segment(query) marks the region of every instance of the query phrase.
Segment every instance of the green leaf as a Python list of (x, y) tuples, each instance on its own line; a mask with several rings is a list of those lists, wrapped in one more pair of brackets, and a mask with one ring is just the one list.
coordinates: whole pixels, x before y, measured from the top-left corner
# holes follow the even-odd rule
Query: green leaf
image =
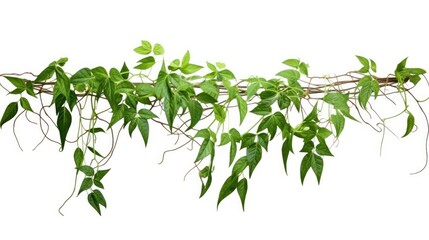
[(234, 128), (233, 128), (229, 130), (230, 136), (231, 134), (231, 139), (237, 142), (241, 141), (241, 136), (239, 132)]
[(59, 89), (60, 93), (64, 95), (65, 96), (67, 101), (69, 101), (70, 95), (70, 80), (67, 76), (62, 68), (58, 67), (55, 70), (57, 80), (55, 84), (55, 88), (56, 87)]
[(299, 64), (299, 69), (300, 73), (305, 74), (303, 75), (308, 76), (308, 65), (302, 62)]
[(138, 114), (141, 118), (146, 119), (158, 118), (158, 116), (151, 111), (147, 109), (146, 109), (143, 108), (138, 111)]
[(87, 176), (89, 177), (94, 175), (94, 169), (90, 166), (86, 165), (82, 165), (84, 166), (80, 166), (76, 168)]
[(200, 121), (203, 111), (203, 109), (201, 105), (198, 101), (192, 100), (191, 100), (187, 102), (187, 106), (189, 111), (190, 117), (191, 119), (189, 127), (188, 126), (187, 130), (191, 129)]
[(298, 59), (288, 59), (282, 62), (282, 63), (288, 66), (298, 69), (300, 64), (300, 60)]
[(217, 206), (218, 207), (222, 200), (226, 198), (228, 196), (233, 192), (234, 192), (237, 187), (238, 181), (238, 177), (234, 175), (229, 177), (228, 177), (224, 183), (220, 191), (218, 199)]
[(211, 135), (210, 130), (208, 129), (202, 129), (200, 130), (196, 133), (194, 137), (196, 137), (194, 138), (200, 137), (204, 139), (210, 139)]
[(177, 98), (175, 94), (172, 94), (170, 89), (164, 93), (164, 97), (163, 104), (164, 110), (167, 120), (168, 125), (170, 129), (171, 132), (172, 130), (174, 120), (177, 115), (178, 109), (178, 105)]
[(233, 139), (231, 139), (230, 150), (229, 154), (230, 156), (229, 165), (230, 167), (233, 162), (235, 158), (237, 151), (237, 144), (235, 140)]
[(29, 102), (25, 97), (21, 97), (20, 100), (20, 104), (23, 109), (28, 111), (33, 112), (33, 111)]
[(129, 70), (125, 62), (124, 62), (122, 67), (120, 71), (120, 73), (123, 79), (128, 79), (129, 77)]
[(241, 146), (240, 150), (241, 149), (245, 148), (249, 146), (255, 142), (255, 139), (256, 135), (252, 133), (245, 133), (242, 137), (242, 142)]
[(344, 116), (338, 113), (336, 114), (332, 114), (331, 117), (331, 121), (335, 128), (336, 132), (336, 137), (338, 138), (343, 130), (345, 125), (345, 120)]
[(249, 84), (247, 88), (247, 100), (248, 100), (253, 96), (256, 94), (259, 89), (260, 85), (259, 82), (254, 82), (250, 84)]
[(369, 60), (361, 56), (356, 55), (357, 58), (363, 66), (363, 67), (358, 71), (362, 73), (366, 73), (368, 72), (370, 68), (370, 64)]
[(230, 134), (228, 133), (222, 133), (221, 136), (221, 138), (219, 146), (222, 146), (227, 144), (231, 141)]
[(200, 169), (199, 173), (200, 178), (207, 178), (209, 176), (210, 172), (210, 170), (208, 166), (206, 166), (201, 170)]
[(414, 127), (415, 123), (415, 119), (413, 115), (412, 116), (411, 112), (408, 112), (407, 123), (406, 131), (405, 134), (401, 137), (405, 137), (410, 134)]
[(202, 143), (200, 147), (200, 149), (197, 155), (195, 162), (197, 162), (203, 159), (214, 152), (214, 142), (208, 139), (205, 139)]
[(253, 172), (260, 161), (262, 157), (262, 150), (261, 146), (257, 143), (254, 143), (247, 148), (246, 154), (249, 167), (249, 177), (251, 177)]
[(105, 207), (107, 207), (106, 201), (103, 195), (100, 191), (96, 189), (97, 190), (95, 190), (92, 192), (94, 195), (96, 199), (99, 204)]
[(328, 103), (334, 106), (335, 109), (341, 111), (342, 114), (347, 117), (353, 120), (357, 121), (355, 118), (350, 115), (350, 108), (347, 103), (348, 103), (349, 98), (349, 94), (344, 94), (337, 92), (335, 93), (329, 93), (324, 96), (323, 100)]
[(213, 97), (215, 99), (217, 99), (219, 95), (219, 88), (215, 82), (213, 81), (205, 81), (200, 84), (200, 88), (206, 93)]
[(308, 153), (313, 151), (314, 147), (314, 142), (312, 141), (308, 141), (304, 142), (304, 144), (301, 150), (300, 151), (300, 152), (304, 152)]
[(97, 187), (103, 189), (104, 189), (104, 185), (99, 181), (94, 179), (93, 184)]
[(99, 170), (95, 173), (94, 178), (94, 180), (101, 181), (110, 170), (111, 169), (108, 169), (104, 170)]
[(153, 48), (153, 53), (156, 55), (163, 55), (164, 53), (164, 49), (162, 45), (157, 43), (156, 43)]
[(271, 113), (272, 111), (272, 110), (271, 106), (263, 104), (258, 104), (255, 108), (250, 111), (251, 112), (257, 115), (265, 116)]
[(102, 158), (104, 158), (99, 152), (92, 147), (88, 146), (87, 146), (89, 151), (90, 151), (94, 154)]
[(235, 77), (233, 73), (229, 70), (227, 69), (223, 69), (225, 70), (222, 70), (218, 72), (218, 76), (219, 80), (230, 80), (235, 79)]
[(155, 63), (155, 58), (151, 56), (147, 57), (146, 57), (138, 61), (140, 64), (134, 67), (135, 69), (144, 70), (151, 68)]
[(241, 125), (245, 118), (248, 110), (247, 102), (239, 95), (237, 95), (236, 98), (237, 103), (239, 111), (240, 121), (240, 125)]
[(185, 66), (180, 67), (180, 71), (184, 74), (192, 74), (198, 71), (204, 67), (198, 65), (192, 64), (188, 64)]
[(85, 178), (84, 178), (81, 184), (79, 191), (78, 190), (78, 195), (84, 191), (85, 191), (91, 188), (93, 184), (93, 182), (92, 178), (88, 177), (87, 177)]
[(312, 153), (307, 153), (303, 158), (301, 164), (300, 171), (301, 183), (303, 184), (305, 177), (308, 171), (312, 165), (313, 160), (312, 159), (314, 158), (314, 154)]
[(322, 157), (316, 154), (313, 154), (313, 157), (311, 159), (311, 167), (317, 178), (318, 184), (320, 184), (321, 177), (323, 170), (323, 162), (324, 164)]
[(34, 87), (32, 82), (31, 81), (27, 81), (29, 82), (26, 82), (26, 90), (27, 94), (29, 94), (31, 96), (36, 97), (34, 90)]
[(267, 133), (261, 133), (259, 134), (258, 135), (258, 144), (262, 146), (267, 152), (268, 150), (269, 137)]
[(371, 69), (375, 74), (377, 70), (377, 64), (376, 66), (375, 60), (374, 62), (371, 58), (370, 61)]
[(322, 127), (318, 129), (317, 136), (322, 138), (325, 139), (329, 137), (332, 133), (329, 129)]
[(245, 201), (247, 193), (248, 185), (247, 180), (248, 179), (244, 178), (240, 180), (237, 185), (237, 192), (240, 198), (242, 206), (243, 212), (245, 208)]
[(407, 61), (408, 58), (406, 58), (402, 60), (397, 66), (395, 72), (399, 72), (405, 69)]
[(77, 168), (81, 166), (82, 166), (84, 159), (84, 154), (81, 148), (77, 147), (74, 152), (74, 161)]
[[(360, 104), (362, 108), (366, 109), (366, 106), (372, 93), (373, 89), (373, 83), (372, 85), (373, 80), (372, 77), (368, 76), (366, 76), (360, 79), (357, 86), (360, 87), (360, 91), (358, 97), (359, 104)], [(378, 81), (377, 84), (378, 86)]]
[(292, 82), (294, 82), (300, 79), (300, 72), (296, 70), (292, 69), (286, 69), (288, 70), (284, 70), (276, 74), (276, 75), (287, 79)]
[(57, 123), (57, 127), (59, 131), (60, 134), (61, 148), (63, 151), (65, 143), (66, 142), (66, 138), (72, 122), (72, 117), (70, 113), (66, 107), (61, 107), (59, 112), (58, 114)]
[(289, 155), (290, 152), (292, 152), (292, 136), (288, 136), (285, 140), (282, 145), (282, 157), (284, 168), (286, 174), (287, 176), (287, 162)]
[(317, 101), (312, 110), (306, 117), (303, 121), (305, 122), (316, 121), (314, 122), (319, 122), (318, 115), (318, 103)]
[(281, 92), (278, 96), (277, 98), (278, 104), (279, 109), (281, 110), (285, 109), (289, 107), (291, 103), (291, 101), (285, 92)]
[(35, 80), (35, 82), (40, 82), (45, 81), (53, 77), (55, 71), (55, 67), (56, 63), (54, 62), (53, 62), (40, 73)]
[(90, 193), (90, 195), (89, 193), (87, 199), (90, 205), (96, 210), (99, 215), (101, 215), (100, 204), (97, 200), (97, 199), (94, 193)]
[(7, 76), (4, 77), (16, 87), (21, 89), (25, 89), (26, 87), (26, 83), (24, 79), (15, 77)]
[(200, 93), (196, 96), (197, 100), (203, 103), (208, 104), (212, 104), (217, 102), (217, 99), (208, 94), (204, 92), (203, 92), (201, 93)]
[(237, 176), (241, 174), (245, 169), (248, 165), (248, 161), (246, 157), (241, 157), (241, 158), (237, 160), (233, 167), (232, 171), (232, 175), (236, 175)]
[(218, 122), (223, 123), (224, 123), (224, 122), (226, 118), (226, 113), (223, 106), (216, 104), (213, 105), (213, 106), (215, 118)]
[(182, 63), (181, 65), (182, 67), (188, 65), (190, 61), (190, 53), (191, 52), (187, 51), (182, 58)]
[(320, 139), (319, 138), (319, 143), (316, 147), (316, 151), (319, 155), (324, 156), (333, 156), (333, 155), (330, 150), (325, 141), (326, 140)]
[(78, 84), (84, 84), (93, 79), (94, 77), (92, 74), (91, 70), (88, 68), (83, 68), (78, 71), (70, 78), (70, 82), (75, 85)]
[(62, 67), (67, 63), (68, 59), (67, 57), (62, 57), (64, 58), (60, 58), (60, 59), (56, 61), (57, 64)]
[(148, 121), (144, 118), (137, 118), (137, 126), (141, 134), (145, 144), (145, 146), (147, 146), (149, 133), (149, 125)]
[(134, 49), (135, 52), (139, 54), (145, 55), (150, 54), (152, 50), (152, 46), (150, 42), (146, 41), (141, 41), (141, 46), (138, 47)]

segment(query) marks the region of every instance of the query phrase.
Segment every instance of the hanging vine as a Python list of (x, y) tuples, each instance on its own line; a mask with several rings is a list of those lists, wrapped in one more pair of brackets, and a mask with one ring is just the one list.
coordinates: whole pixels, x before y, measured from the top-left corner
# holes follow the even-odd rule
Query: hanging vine
[[(142, 137), (144, 144), (148, 145), (150, 125), (159, 124), (170, 134), (186, 140), (177, 143), (177, 147), (165, 152), (174, 151), (187, 146), (196, 146), (198, 150), (191, 171), (198, 171), (201, 184), (200, 198), (210, 189), (215, 163), (215, 150), (225, 146), (229, 149), (229, 165), (233, 170), (220, 189), (217, 206), (232, 193), (237, 192), (244, 210), (248, 183), (272, 140), (279, 137), (283, 143), (281, 149), (273, 150), (281, 152), (284, 169), (287, 175), (287, 163), (291, 153), (302, 152), (300, 176), (302, 184), (310, 168), (320, 183), (324, 166), (324, 158), (333, 156), (330, 145), (340, 138), (347, 121), (363, 122), (384, 135), (387, 128), (386, 121), (405, 115), (407, 119), (403, 138), (416, 129), (415, 118), (410, 109), (410, 104), (416, 104), (420, 109), (428, 126), (427, 114), (419, 103), (426, 100), (418, 100), (411, 90), (424, 78), (425, 69), (406, 67), (407, 59), (402, 60), (397, 66), (393, 74), (383, 77), (377, 77), (377, 64), (371, 59), (356, 55), (360, 65), (357, 70), (334, 76), (308, 76), (308, 64), (298, 59), (288, 59), (283, 62), (285, 69), (277, 73), (274, 78), (251, 77), (246, 79), (239, 79), (222, 63), (206, 63), (206, 67), (192, 63), (189, 51), (180, 59), (164, 60), (164, 47), (144, 40), (134, 51), (143, 56), (131, 72), (125, 62), (121, 69), (100, 67), (90, 68), (85, 67), (74, 73), (67, 73), (64, 68), (68, 58), (62, 58), (51, 63), (39, 74), (23, 73), (0, 74), (8, 81), (0, 81), (0, 86), (9, 94), (18, 97), (7, 105), (0, 121), (0, 128), (12, 119), (14, 133), (18, 117), (24, 117), (30, 122), (38, 125), (43, 136), (36, 148), (45, 141), (57, 143), (61, 151), (67, 146), (75, 149), (73, 156), (76, 169), (75, 185), (70, 196), (59, 209), (60, 213), (65, 203), (76, 195), (86, 194), (89, 204), (101, 215), (101, 207), (107, 207), (106, 201), (101, 191), (104, 190), (103, 179), (110, 170), (107, 165), (113, 154), (122, 130), (127, 129), (130, 136), (136, 132)], [(373, 104), (379, 97), (391, 101), (398, 112), (392, 116), (380, 116)], [(110, 150), (102, 152), (98, 138), (107, 137), (111, 139)], [(399, 106), (389, 95), (399, 95), (403, 103)], [(30, 119), (36, 115), (37, 123)], [(426, 147), (426, 164), (428, 156)]]

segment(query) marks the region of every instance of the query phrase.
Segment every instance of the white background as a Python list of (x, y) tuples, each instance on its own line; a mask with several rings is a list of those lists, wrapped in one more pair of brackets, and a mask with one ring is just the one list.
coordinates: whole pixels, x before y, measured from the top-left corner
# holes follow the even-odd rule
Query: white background
[[(290, 176), (284, 176), (278, 144), (272, 145), (250, 180), (246, 211), (242, 212), (238, 197), (233, 195), (216, 208), (218, 190), (228, 173), (226, 159), (219, 154), (213, 187), (204, 198), (198, 199), (200, 184), (194, 172), (183, 182), (183, 176), (191, 166), (196, 153), (181, 151), (169, 156), (163, 165), (158, 165), (163, 151), (173, 146), (175, 140), (160, 129), (151, 130), (149, 147), (144, 149), (142, 141), (137, 135), (130, 140), (125, 132), (111, 163), (112, 171), (106, 176), (104, 193), (107, 199), (108, 207), (100, 218), (87, 203), (85, 197), (75, 198), (63, 209), (65, 217), (59, 216), (57, 209), (70, 192), (74, 175), (71, 145), (64, 153), (58, 153), (58, 146), (46, 143), (33, 152), (32, 148), (41, 138), (36, 126), (18, 120), (18, 132), (25, 152), (20, 151), (14, 140), (10, 122), (0, 130), (0, 239), (88, 239), (92, 238), (127, 239), (228, 239), (232, 238), (255, 239), (390, 239), (428, 239), (427, 223), (429, 216), (429, 170), (417, 175), (408, 175), (424, 166), (425, 127), (422, 115), (414, 108), (420, 131), (400, 140), (387, 133), (382, 157), (378, 153), (382, 136), (363, 124), (348, 123), (338, 146), (333, 149), (335, 158), (325, 158), (325, 167), (320, 187), (310, 171), (303, 187), (299, 180), (300, 155), (290, 157)], [(45, 1), (1, 0), (0, 5), (0, 73), (31, 71), (37, 73), (52, 61), (65, 56), (71, 59), (66, 68), (70, 73), (82, 67), (120, 67), (124, 60), (133, 65), (137, 58), (132, 50), (143, 39), (164, 44), (167, 59), (180, 58), (187, 50), (191, 50), (192, 62), (198, 63), (222, 61), (241, 79), (253, 75), (271, 77), (283, 68), (281, 62), (287, 58), (298, 57), (310, 64), (310, 75), (341, 73), (360, 67), (354, 55), (363, 55), (376, 60), (382, 76), (392, 72), (400, 60), (409, 56), (409, 65), (428, 69), (429, 38), (427, 6), (421, 1), (227, 1), (223, 0), (211, 1)], [(3, 91), (0, 97), (0, 113), (15, 96), (6, 96)], [(404, 118), (392, 127), (400, 136), (406, 128)]]

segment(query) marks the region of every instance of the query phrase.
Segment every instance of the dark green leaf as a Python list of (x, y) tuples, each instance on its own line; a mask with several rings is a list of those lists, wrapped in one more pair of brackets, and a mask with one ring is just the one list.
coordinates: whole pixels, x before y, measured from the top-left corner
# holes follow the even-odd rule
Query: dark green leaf
[(175, 118), (176, 118), (178, 110), (178, 104), (176, 95), (171, 93), (171, 92), (170, 88), (164, 95), (164, 99), (163, 104), (164, 110), (167, 120), (168, 126), (169, 124), (170, 131), (172, 131), (173, 123)]
[(105, 207), (107, 207), (106, 201), (104, 197), (100, 191), (98, 190), (94, 190), (93, 193), (96, 199), (99, 204)]
[(89, 151), (90, 151), (94, 154), (102, 158), (104, 158), (99, 152), (92, 147), (88, 146), (87, 146)]
[(249, 166), (249, 177), (251, 177), (253, 172), (257, 166), (260, 161), (262, 157), (262, 149), (260, 145), (256, 143), (254, 143), (248, 147), (246, 152), (248, 164)]
[(21, 97), (20, 100), (20, 104), (23, 109), (28, 111), (33, 112), (33, 111), (29, 102), (25, 97)]
[(26, 90), (27, 94), (29, 94), (31, 96), (36, 97), (34, 90), (34, 87), (32, 82), (31, 81), (27, 81), (29, 82), (26, 82)]
[(62, 68), (58, 67), (55, 70), (57, 80), (55, 84), (55, 86), (59, 89), (60, 93), (64, 95), (67, 101), (69, 100), (70, 96), (70, 80), (67, 76)]
[(90, 69), (88, 68), (82, 68), (77, 72), (70, 78), (70, 82), (75, 85), (78, 84), (82, 84), (86, 83), (94, 78)]
[(81, 166), (82, 166), (84, 159), (84, 154), (81, 148), (79, 148), (79, 147), (75, 149), (74, 154), (74, 161), (77, 168)]
[(308, 76), (308, 65), (302, 62), (299, 64), (299, 69), (300, 73), (305, 74), (303, 75)]
[(242, 123), (243, 122), (248, 110), (248, 107), (246, 101), (239, 95), (237, 95), (236, 98), (239, 111), (240, 121), (240, 126)]
[(95, 179), (94, 180), (93, 184), (97, 187), (99, 188), (104, 189), (104, 185), (99, 181)]
[(90, 193), (90, 195), (89, 193), (87, 199), (90, 205), (96, 210), (99, 215), (101, 215), (100, 204), (97, 200), (97, 199), (94, 193)]
[(316, 151), (319, 155), (324, 156), (333, 156), (333, 155), (330, 150), (325, 141), (326, 140), (322, 140), (324, 139), (322, 138), (319, 139), (319, 143), (316, 147)]
[(313, 151), (314, 147), (314, 142), (312, 141), (308, 141), (304, 142), (304, 144), (301, 150), (300, 151), (300, 152), (304, 152), (309, 153)]
[(15, 77), (7, 76), (4, 77), (16, 87), (21, 89), (25, 89), (26, 87), (26, 83), (24, 79)]
[(144, 118), (138, 118), (137, 121), (137, 126), (141, 134), (145, 144), (145, 146), (147, 146), (149, 133), (149, 125), (148, 121)]
[(307, 153), (303, 158), (301, 164), (300, 171), (301, 183), (303, 184), (305, 177), (308, 171), (312, 165), (313, 160), (314, 156), (314, 154), (312, 153)]
[(94, 178), (94, 180), (101, 181), (104, 177), (110, 170), (111, 169), (107, 169), (105, 170), (99, 170), (95, 173)]
[(156, 43), (153, 48), (153, 53), (156, 55), (163, 55), (164, 53), (164, 49), (162, 45), (157, 43)]
[(260, 146), (261, 144), (261, 148), (262, 146), (267, 152), (268, 150), (269, 137), (267, 133), (261, 133), (259, 134), (258, 135), (258, 142)]
[(300, 64), (300, 60), (298, 59), (288, 59), (282, 62), (282, 63), (288, 66), (298, 69)]
[(61, 149), (64, 149), (65, 141), (66, 143), (66, 138), (72, 122), (72, 117), (70, 113), (66, 107), (61, 107), (59, 112), (58, 114), (57, 123), (57, 127), (59, 131), (60, 135), (61, 147)]
[(414, 124), (415, 120), (414, 116), (410, 113), (412, 112), (408, 112), (407, 123), (406, 131), (405, 134), (401, 137), (404, 137), (411, 133), (411, 131), (413, 130), (415, 123)]
[(271, 106), (263, 104), (258, 104), (255, 108), (250, 111), (251, 112), (257, 115), (265, 116), (271, 113), (272, 109)]
[(55, 71), (55, 67), (56, 63), (54, 62), (53, 62), (40, 73), (35, 80), (35, 82), (40, 82), (45, 81), (53, 77)]
[(207, 178), (209, 176), (210, 170), (208, 166), (205, 166), (201, 171), (200, 169), (199, 174), (200, 178)]
[(188, 126), (187, 130), (191, 129), (200, 121), (203, 111), (203, 109), (201, 105), (198, 101), (192, 100), (191, 100), (187, 102), (187, 106), (189, 111), (190, 117), (191, 119), (189, 127)]
[(228, 177), (224, 183), (220, 191), (218, 199), (217, 206), (217, 208), (223, 199), (224, 199), (232, 193), (237, 187), (238, 181), (238, 177), (234, 175), (229, 177)]
[(311, 167), (313, 170), (317, 178), (318, 184), (320, 184), (320, 181), (323, 170), (323, 162), (324, 164), (322, 157), (316, 154), (313, 154), (311, 165)]
[(105, 133), (105, 130), (101, 128), (93, 128), (89, 129), (85, 132), (88, 132), (92, 134), (98, 133), (101, 132)]
[(129, 77), (129, 70), (125, 62), (124, 62), (122, 67), (120, 71), (120, 73), (123, 79), (128, 79)]
[(142, 108), (142, 109), (139, 110), (138, 114), (141, 118), (146, 119), (158, 118), (158, 116), (151, 111), (147, 109)]
[(84, 191), (85, 191), (91, 188), (93, 184), (93, 182), (92, 178), (88, 177), (84, 178), (82, 182), (79, 190), (78, 195)]
[(278, 101), (278, 105), (281, 111), (282, 110), (288, 108), (290, 105), (291, 101), (285, 92), (281, 92), (278, 96), (277, 101)]
[(237, 191), (241, 201), (243, 212), (245, 208), (245, 201), (247, 193), (248, 186), (246, 177), (240, 180), (237, 185)]
[(144, 58), (140, 60), (139, 61), (140, 64), (134, 67), (135, 69), (144, 70), (151, 68), (155, 63), (155, 61), (154, 57), (150, 56), (145, 58)]
[(94, 169), (90, 166), (86, 165), (82, 165), (84, 166), (80, 166), (76, 168), (87, 176), (89, 177), (94, 175)]
[(56, 61), (57, 64), (62, 67), (67, 63), (68, 59), (67, 57), (62, 57), (64, 58), (60, 58), (60, 59)]
[(212, 97), (212, 96), (204, 92), (201, 93), (196, 96), (197, 100), (198, 100), (203, 103), (208, 104), (212, 104), (217, 102), (217, 99)]
[(141, 46), (138, 47), (134, 49), (135, 52), (139, 54), (145, 55), (150, 54), (152, 50), (152, 46), (150, 42), (146, 41), (141, 41)]
[(285, 140), (282, 145), (282, 158), (285, 172), (287, 175), (287, 162), (289, 155), (290, 152), (292, 152), (292, 136), (288, 136)]
[(245, 169), (248, 165), (248, 161), (246, 157), (241, 157), (241, 158), (237, 160), (233, 167), (232, 171), (232, 175), (236, 175), (237, 176), (241, 174)]

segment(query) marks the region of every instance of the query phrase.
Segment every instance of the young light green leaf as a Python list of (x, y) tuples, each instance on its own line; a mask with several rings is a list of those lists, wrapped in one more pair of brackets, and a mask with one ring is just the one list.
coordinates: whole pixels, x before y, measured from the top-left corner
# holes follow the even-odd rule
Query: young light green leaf
[(221, 138), (219, 146), (222, 146), (227, 144), (231, 141), (230, 134), (228, 133), (222, 133), (221, 136)]
[(84, 154), (81, 148), (77, 147), (74, 152), (74, 161), (77, 168), (81, 166), (82, 166), (84, 159)]
[(247, 100), (248, 100), (257, 93), (258, 90), (260, 86), (260, 83), (258, 82), (254, 82), (250, 84), (249, 84), (247, 88), (247, 94), (246, 92)]
[(198, 65), (192, 64), (187, 64), (187, 65), (180, 67), (180, 71), (184, 74), (188, 74), (186, 75), (192, 74), (198, 71), (204, 67)]
[(414, 127), (415, 123), (415, 119), (412, 113), (411, 115), (411, 112), (408, 112), (407, 123), (407, 125), (405, 133), (402, 137), (405, 137), (410, 134)]
[(288, 59), (282, 62), (282, 63), (288, 66), (298, 69), (300, 64), (300, 60), (298, 59)]
[(139, 54), (145, 55), (150, 54), (152, 50), (152, 46), (150, 42), (146, 41), (141, 41), (141, 46), (138, 47), (134, 49), (135, 52)]
[(371, 58), (370, 61), (371, 69), (375, 74), (377, 70), (377, 64), (376, 66), (375, 60), (374, 62)]
[(78, 84), (82, 84), (86, 83), (90, 81), (94, 78), (90, 69), (88, 68), (83, 68), (78, 71), (70, 78), (70, 82), (75, 85)]
[(299, 65), (299, 69), (300, 73), (305, 74), (303, 75), (308, 76), (308, 65), (305, 63), (301, 62)]
[(153, 53), (156, 55), (163, 55), (164, 53), (164, 49), (162, 45), (157, 43), (156, 43), (153, 48)]
[(239, 95), (237, 95), (236, 98), (237, 103), (239, 111), (240, 121), (240, 126), (242, 123), (243, 122), (248, 110), (248, 107), (246, 101)]
[(151, 68), (155, 63), (155, 58), (151, 56), (147, 57), (146, 57), (138, 61), (140, 64), (134, 67), (135, 69), (144, 70)]
[(369, 71), (370, 67), (370, 62), (365, 58), (361, 56), (356, 55), (357, 58), (363, 66), (359, 71), (359, 72), (363, 73), (367, 73)]
[(58, 114), (57, 123), (57, 127), (59, 131), (61, 144), (61, 148), (63, 151), (66, 140), (66, 138), (72, 122), (72, 118), (71, 114), (67, 108), (65, 107), (61, 107), (59, 112)]
[(296, 70), (290, 69), (286, 69), (288, 70), (284, 70), (276, 74), (278, 76), (280, 76), (289, 80), (290, 81), (294, 82), (300, 79), (300, 72)]
[(21, 97), (20, 100), (20, 104), (23, 109), (28, 111), (33, 112), (33, 111), (29, 102), (25, 97)]
[(247, 193), (248, 186), (246, 178), (243, 178), (238, 182), (237, 187), (237, 192), (240, 198), (242, 206), (243, 212), (245, 208), (245, 201)]
[(93, 181), (91, 177), (88, 177), (84, 178), (81, 184), (80, 188), (78, 192), (78, 195), (84, 191), (85, 191), (91, 188), (93, 184)]
[(224, 183), (220, 191), (218, 199), (217, 206), (217, 208), (223, 199), (224, 199), (236, 190), (238, 182), (238, 177), (234, 175), (233, 175), (229, 177), (228, 177)]

